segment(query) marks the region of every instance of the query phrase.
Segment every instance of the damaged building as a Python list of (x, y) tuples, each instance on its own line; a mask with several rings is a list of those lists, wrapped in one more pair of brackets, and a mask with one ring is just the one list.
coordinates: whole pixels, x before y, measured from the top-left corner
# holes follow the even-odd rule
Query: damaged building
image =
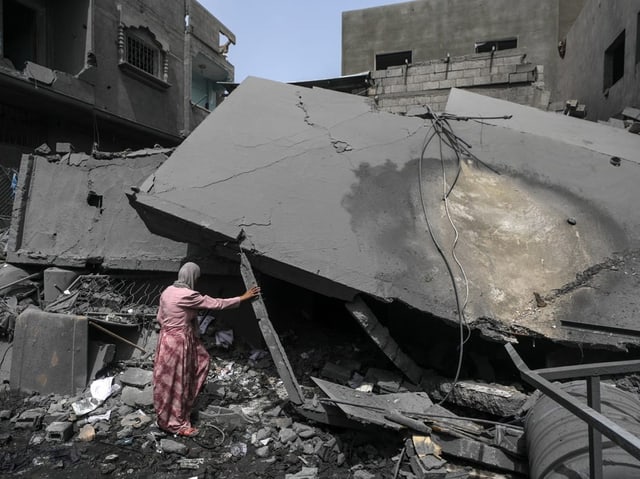
[(629, 129), (638, 118), (639, 90), (637, 86), (639, 13), (637, 2), (630, 0), (603, 3), (596, 0), (552, 0), (534, 3), (523, 1), (458, 0), (446, 2), (423, 0), (344, 12), (342, 19), (342, 74), (349, 75), (364, 71), (371, 71), (371, 86), (367, 93), (382, 110), (408, 115), (428, 103), (435, 111), (444, 111), (450, 88), (462, 88), (489, 96), (591, 120), (607, 122), (617, 127)]
[(58, 142), (70, 142), (78, 152), (109, 151), (143, 148), (157, 144), (167, 147), (176, 146), (223, 98), (225, 89), (217, 83), (233, 79), (234, 69), (225, 56), (230, 44), (236, 43), (234, 34), (196, 1), (176, 2), (78, 0), (61, 2), (45, 1), (3, 0), (0, 4), (0, 155), (3, 166), (17, 168), (22, 154), (31, 152), (44, 142), (52, 147)]
[[(542, 5), (551, 19), (544, 25), (504, 24), (517, 30), (474, 38), (475, 43), (515, 36), (524, 52), (501, 47), (468, 55), (451, 44), (451, 59), (416, 58), (340, 79), (290, 84), (248, 77), (177, 146), (104, 152), (90, 146), (82, 154), (63, 141), (22, 155), (0, 284), (1, 372), (5, 381), (0, 392), (0, 472), (34, 478), (45, 474), (156, 477), (417, 478), (637, 477), (640, 467), (637, 297), (640, 217), (636, 207), (640, 137), (623, 129), (549, 111), (553, 97), (540, 75), (561, 75), (546, 65), (557, 55), (557, 38), (569, 37), (574, 19), (593, 13), (579, 2), (547, 2)], [(258, 284), (262, 296), (236, 310), (200, 316), (200, 335), (212, 357), (211, 370), (197, 406), (198, 438), (172, 437), (154, 425), (151, 372), (158, 329), (155, 319), (159, 294), (185, 260), (198, 261), (205, 273), (197, 289), (214, 297), (229, 297)], [(386, 91), (415, 75), (452, 75), (436, 93)], [(470, 86), (457, 80), (480, 77), (498, 66), (505, 83), (489, 77)], [(396, 9), (427, 8), (433, 1), (400, 3)], [(355, 91), (371, 80), (368, 96), (329, 90)], [(412, 98), (398, 109), (386, 102)]]

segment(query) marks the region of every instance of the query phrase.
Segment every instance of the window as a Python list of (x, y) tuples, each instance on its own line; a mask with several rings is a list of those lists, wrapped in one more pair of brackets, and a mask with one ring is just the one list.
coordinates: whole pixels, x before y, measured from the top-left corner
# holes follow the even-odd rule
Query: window
[(481, 42), (475, 42), (475, 53), (483, 53), (502, 50), (513, 49), (517, 48), (517, 38), (513, 37), (515, 38), (510, 38), (498, 40), (492, 40)]
[(158, 64), (159, 50), (133, 35), (127, 33), (126, 38), (126, 61), (130, 64), (152, 75), (157, 76), (158, 74)]
[(4, 0), (0, 8), (3, 8), (2, 23), (2, 30), (0, 33), (0, 40), (4, 42), (3, 49), (3, 55), (11, 61), (17, 70), (23, 70), (27, 61), (37, 62), (39, 59), (37, 56), (37, 32), (36, 11), (29, 8), (13, 0)]
[(624, 73), (625, 41), (625, 31), (623, 30), (622, 32), (605, 51), (604, 68), (604, 73), (603, 90), (607, 90), (623, 77)]
[(146, 28), (127, 28), (122, 24), (120, 24), (118, 39), (118, 49), (119, 65), (122, 70), (134, 76), (152, 86), (160, 88), (166, 88), (170, 87), (168, 80), (169, 66), (167, 52), (160, 45), (153, 34)]
[(403, 51), (401, 52), (390, 53), (384, 54), (376, 54), (376, 70), (384, 70), (392, 66), (396, 66), (408, 64), (412, 63), (412, 51)]

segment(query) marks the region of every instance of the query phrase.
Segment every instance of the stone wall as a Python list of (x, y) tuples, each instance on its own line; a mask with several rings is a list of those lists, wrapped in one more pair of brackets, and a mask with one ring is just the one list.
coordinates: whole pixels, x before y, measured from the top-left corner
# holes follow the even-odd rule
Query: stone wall
[(442, 59), (395, 67), (372, 72), (373, 85), (368, 93), (380, 109), (395, 113), (405, 114), (413, 108), (428, 105), (435, 111), (443, 111), (451, 88), (468, 88), (486, 95), (540, 108), (547, 109), (550, 97), (548, 92), (544, 89), (544, 66), (528, 63), (525, 54), (514, 49), (507, 52), (487, 53)]

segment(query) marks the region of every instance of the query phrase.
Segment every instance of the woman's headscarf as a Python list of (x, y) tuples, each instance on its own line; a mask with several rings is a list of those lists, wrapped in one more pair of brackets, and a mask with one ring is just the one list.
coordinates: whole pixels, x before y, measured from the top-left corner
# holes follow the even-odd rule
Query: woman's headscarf
[(200, 275), (200, 269), (198, 265), (192, 262), (186, 262), (180, 269), (178, 273), (178, 278), (176, 282), (174, 282), (174, 286), (181, 287), (187, 287), (191, 289), (195, 289), (195, 284), (198, 279)]

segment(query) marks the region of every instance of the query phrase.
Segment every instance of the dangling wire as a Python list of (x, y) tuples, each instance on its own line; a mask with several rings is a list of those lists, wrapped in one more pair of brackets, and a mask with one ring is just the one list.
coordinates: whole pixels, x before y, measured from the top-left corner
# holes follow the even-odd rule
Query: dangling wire
[[(461, 155), (473, 158), (480, 163), (484, 164), (469, 152), (470, 145), (463, 140), (456, 136), (446, 118), (441, 118), (428, 107), (431, 124), (426, 134), (424, 143), (419, 160), (419, 191), (422, 209), (428, 231), (432, 241), (445, 264), (451, 280), (455, 298), (459, 323), (459, 351), (456, 371), (452, 387), (438, 403), (443, 404), (455, 388), (460, 376), (464, 354), (464, 346), (470, 337), (471, 331), (466, 318), (465, 311), (469, 297), (469, 282), (464, 269), (455, 252), (459, 237), (459, 232), (450, 214), (448, 199), (460, 176), (462, 167), (461, 162)], [(433, 139), (438, 134), (439, 144), (439, 152), (442, 171), (443, 198), (446, 215), (453, 229), (455, 235), (451, 248), (451, 254), (462, 276), (462, 280), (465, 287), (465, 298), (461, 301), (457, 281), (450, 263), (434, 234), (427, 210), (424, 196), (422, 172), (425, 152)], [(445, 160), (443, 150), (443, 144), (449, 148), (455, 153), (456, 163), (456, 173), (451, 186), (447, 184)]]

